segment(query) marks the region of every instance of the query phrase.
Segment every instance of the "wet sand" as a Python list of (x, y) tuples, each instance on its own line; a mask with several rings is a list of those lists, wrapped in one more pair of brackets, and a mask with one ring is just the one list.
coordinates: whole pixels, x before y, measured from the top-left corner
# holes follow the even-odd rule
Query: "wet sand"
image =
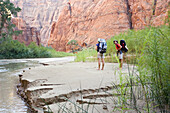
[[(113, 85), (119, 85), (119, 77), (121, 74), (125, 77), (128, 73), (128, 65), (126, 64), (123, 65), (123, 69), (120, 71), (118, 68), (119, 65), (116, 63), (105, 63), (105, 67), (104, 70), (97, 70), (97, 62), (72, 62), (69, 60), (64, 59), (64, 60), (48, 62), (41, 62), (42, 65), (37, 67), (33, 67), (27, 70), (22, 73), (21, 83), (18, 87), (18, 92), (25, 101), (29, 104), (31, 109), (35, 112), (36, 111), (39, 113), (52, 110), (54, 113), (62, 111), (69, 112), (96, 112), (101, 111), (99, 112), (105, 113), (112, 112), (113, 108), (113, 95), (120, 95), (116, 91), (112, 91)], [(114, 98), (117, 99), (117, 96)]]

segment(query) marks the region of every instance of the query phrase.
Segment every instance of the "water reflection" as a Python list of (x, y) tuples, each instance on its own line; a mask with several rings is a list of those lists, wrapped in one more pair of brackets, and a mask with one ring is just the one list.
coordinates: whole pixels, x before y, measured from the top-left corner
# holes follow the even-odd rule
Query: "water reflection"
[(8, 70), (3, 67), (0, 67), (0, 73), (3, 72), (7, 72)]
[(0, 113), (27, 113), (27, 107), (23, 101), (18, 96), (16, 93), (16, 85), (19, 83), (18, 78), (18, 73), (21, 73), (22, 70), (21, 69), (28, 67), (37, 65), (37, 62), (30, 61), (26, 61), (10, 60), (0, 60)]

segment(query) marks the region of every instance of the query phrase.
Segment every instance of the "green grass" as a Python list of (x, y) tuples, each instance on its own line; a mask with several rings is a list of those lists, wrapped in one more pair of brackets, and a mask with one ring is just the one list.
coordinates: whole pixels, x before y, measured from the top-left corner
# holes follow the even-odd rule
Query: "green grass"
[[(120, 42), (121, 39), (124, 39), (126, 42), (127, 46), (129, 50), (128, 53), (131, 54), (141, 53), (141, 49), (142, 49), (144, 45), (143, 45), (147, 37), (149, 32), (152, 29), (156, 29), (154, 28), (148, 28), (141, 30), (137, 31), (133, 30), (130, 30), (124, 33), (117, 35), (113, 37), (109, 40), (107, 40), (107, 44), (108, 46), (107, 50), (107, 54), (111, 54), (111, 53), (116, 51), (115, 48), (115, 46), (113, 44), (113, 40), (118, 40)], [(159, 29), (163, 32), (165, 33), (163, 34), (169, 35), (170, 33), (168, 32), (168, 28), (167, 26), (163, 26), (159, 28), (155, 28), (158, 29)]]
[(163, 29), (151, 28), (147, 35), (145, 39), (143, 48), (141, 50), (141, 57), (139, 57), (139, 64), (138, 62), (139, 71), (141, 75), (140, 79), (145, 83), (145, 82), (149, 82), (153, 84), (149, 85), (145, 85), (146, 89), (147, 89), (150, 96), (149, 100), (150, 99), (153, 100), (159, 105), (160, 109), (164, 109), (166, 105), (169, 105), (170, 101), (169, 93), (170, 91), (170, 86), (169, 88), (170, 80), (170, 76), (169, 78), (170, 73), (169, 68), (170, 70), (170, 54), (169, 50), (170, 44), (169, 46), (170, 40), (170, 29), (168, 28), (167, 30)]
[[(121, 103), (121, 106), (127, 106), (129, 105), (138, 112), (142, 112), (137, 104), (141, 97), (142, 97), (146, 105), (143, 110), (146, 112), (150, 113), (154, 112), (158, 112), (158, 108), (160, 113), (164, 113), (169, 112), (170, 99), (169, 95), (170, 89), (169, 85), (170, 83), (170, 76), (169, 78), (170, 73), (169, 68), (170, 70), (170, 55), (169, 50), (170, 44), (169, 46), (170, 40), (170, 30), (168, 26), (162, 26), (164, 27), (154, 28), (155, 27), (148, 28), (144, 30), (138, 31), (130, 31), (124, 34), (121, 34), (109, 40), (110, 42), (121, 37), (126, 40), (127, 43), (131, 53), (135, 54), (137, 57), (137, 69), (139, 73), (138, 75), (135, 71), (136, 70), (129, 70), (129, 77), (126, 77), (126, 80), (123, 80), (124, 82), (129, 84), (130, 88), (126, 91), (131, 94), (126, 96), (126, 98), (123, 94), (119, 99)], [(118, 92), (126, 90), (125, 86), (123, 86), (117, 90), (120, 91)], [(134, 84), (138, 86), (135, 89)], [(128, 104), (127, 98), (128, 99), (130, 99)], [(131, 45), (129, 44), (133, 44), (133, 46)], [(132, 39), (129, 38), (132, 37)], [(122, 83), (119, 84), (122, 85)], [(140, 93), (137, 92), (140, 91)], [(121, 76), (120, 79), (122, 78)]]
[[(88, 49), (84, 49), (84, 50), (79, 52), (76, 54), (76, 58), (75, 61), (78, 62), (83, 61), (84, 62), (88, 60), (86, 59), (91, 59), (93, 61), (93, 57), (97, 57), (97, 52), (94, 48), (90, 48)], [(92, 57), (92, 58), (88, 58), (88, 57)]]
[(22, 58), (43, 58), (60, 57), (69, 56), (73, 56), (73, 54), (71, 53), (59, 52), (55, 52), (57, 51), (51, 48), (41, 46), (37, 46), (36, 44), (32, 42), (29, 46), (25, 46), (25, 44), (23, 43), (18, 42), (20, 41), (10, 39), (10, 38), (6, 39), (0, 39), (0, 59), (5, 59)]
[(50, 53), (52, 57), (63, 57), (70, 56), (74, 56), (74, 54), (72, 53), (63, 52), (59, 52), (54, 49), (48, 49), (48, 50)]

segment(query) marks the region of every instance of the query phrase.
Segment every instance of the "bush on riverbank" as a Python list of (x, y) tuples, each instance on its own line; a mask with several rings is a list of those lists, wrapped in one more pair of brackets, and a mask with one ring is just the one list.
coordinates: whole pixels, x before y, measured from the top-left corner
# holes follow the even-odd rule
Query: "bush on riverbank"
[(18, 42), (20, 41), (9, 39), (1, 39), (0, 42), (0, 59), (5, 59), (22, 58), (43, 58), (58, 57), (71, 56), (74, 54), (62, 52), (57, 52), (53, 49), (51, 48), (47, 48), (42, 46), (38, 46), (34, 43), (32, 42), (29, 46), (25, 46), (25, 44)]
[(85, 49), (82, 51), (78, 52), (78, 54), (76, 54), (76, 59), (75, 60), (76, 62), (83, 61), (83, 62), (87, 61), (88, 57), (94, 56), (92, 57), (97, 57), (97, 53), (95, 49), (93, 48), (88, 48), (90, 49)]

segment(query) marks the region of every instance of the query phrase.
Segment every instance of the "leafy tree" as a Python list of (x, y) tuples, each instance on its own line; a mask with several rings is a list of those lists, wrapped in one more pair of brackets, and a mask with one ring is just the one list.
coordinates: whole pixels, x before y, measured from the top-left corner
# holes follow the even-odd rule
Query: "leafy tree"
[(71, 45), (72, 52), (74, 53), (77, 46), (79, 46), (77, 41), (76, 40), (72, 40), (68, 42), (68, 45)]
[(68, 42), (68, 45), (76, 45), (77, 47), (78, 43), (76, 40), (72, 40)]
[(3, 1), (5, 0), (0, 0), (0, 38), (4, 38), (4, 39), (8, 37), (10, 37), (14, 34), (16, 34), (16, 35), (22, 32), (20, 31), (14, 31), (14, 29), (15, 25), (13, 23), (12, 25), (11, 19), (13, 16), (17, 16), (17, 14), (21, 9), (19, 7), (15, 7), (13, 3), (10, 2), (10, 0), (7, 0)]

